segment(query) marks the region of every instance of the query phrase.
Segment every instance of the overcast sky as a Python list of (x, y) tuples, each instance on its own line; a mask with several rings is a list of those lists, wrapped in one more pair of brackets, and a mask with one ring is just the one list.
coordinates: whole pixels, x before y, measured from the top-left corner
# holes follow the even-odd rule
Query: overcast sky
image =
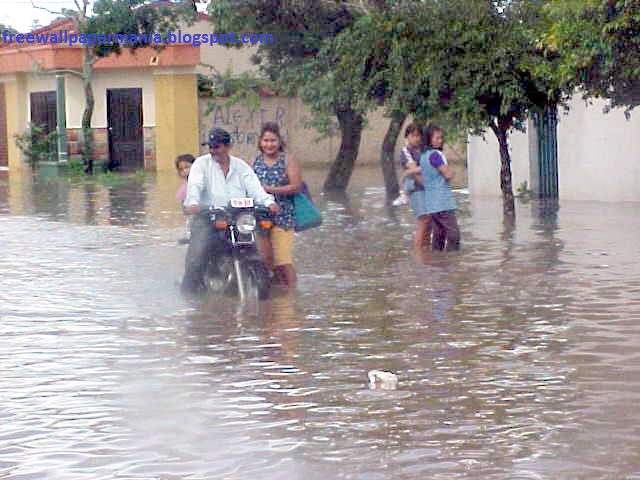
[[(38, 20), (43, 26), (48, 24), (58, 16), (44, 10), (33, 8), (31, 0), (0, 0), (0, 23), (11, 26), (17, 30), (24, 32), (31, 30), (32, 20)], [(44, 7), (52, 11), (61, 11), (62, 8), (75, 8), (74, 0), (32, 0), (36, 6)]]
[[(25, 32), (30, 31), (33, 19), (38, 20), (41, 25), (46, 26), (58, 16), (47, 12), (47, 11), (32, 7), (32, 0), (0, 0), (0, 23), (11, 26), (21, 32)], [(75, 9), (75, 4), (73, 0), (33, 0), (33, 4), (37, 6), (44, 7), (52, 11), (60, 11), (64, 8)], [(204, 5), (199, 5), (198, 9), (204, 8)]]

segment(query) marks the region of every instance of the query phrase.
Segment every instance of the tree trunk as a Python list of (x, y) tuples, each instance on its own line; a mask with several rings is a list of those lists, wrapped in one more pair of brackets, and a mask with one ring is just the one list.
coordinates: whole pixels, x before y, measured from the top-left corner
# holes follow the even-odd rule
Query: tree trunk
[(84, 47), (83, 68), (83, 72), (82, 76), (85, 98), (85, 106), (82, 119), (83, 145), (83, 162), (85, 166), (85, 172), (89, 174), (93, 174), (93, 155), (94, 149), (91, 125), (91, 121), (94, 109), (95, 103), (92, 87), (92, 70), (94, 59), (91, 50), (86, 46)]
[(336, 112), (341, 132), (341, 142), (339, 151), (332, 165), (328, 176), (324, 184), (324, 191), (345, 191), (351, 177), (358, 154), (363, 126), (364, 118), (358, 113), (347, 107), (348, 108), (337, 109)]
[(406, 112), (394, 111), (391, 115), (391, 120), (384, 138), (381, 151), (381, 157), (380, 162), (384, 180), (386, 193), (388, 199), (393, 199), (397, 197), (399, 193), (398, 179), (395, 167), (394, 158), (394, 154), (395, 146), (403, 124), (407, 116)]
[(511, 160), (508, 145), (508, 129), (504, 122), (499, 121), (498, 124), (492, 124), (491, 127), (498, 139), (501, 163), (500, 178), (500, 182), (503, 200), (503, 211), (505, 215), (515, 217), (515, 204), (512, 185)]

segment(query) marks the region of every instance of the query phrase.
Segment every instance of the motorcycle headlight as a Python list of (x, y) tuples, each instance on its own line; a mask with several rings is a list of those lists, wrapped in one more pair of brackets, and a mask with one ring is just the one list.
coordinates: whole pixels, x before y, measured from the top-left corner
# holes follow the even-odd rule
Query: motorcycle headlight
[(242, 214), (237, 217), (236, 224), (238, 231), (242, 234), (246, 234), (250, 233), (254, 231), (256, 227), (256, 220), (254, 216), (249, 214)]

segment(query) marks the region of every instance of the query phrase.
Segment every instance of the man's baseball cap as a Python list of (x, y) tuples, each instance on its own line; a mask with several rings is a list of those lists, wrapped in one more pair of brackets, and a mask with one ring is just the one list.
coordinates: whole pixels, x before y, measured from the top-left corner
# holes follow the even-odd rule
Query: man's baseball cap
[(229, 133), (225, 130), (221, 128), (216, 127), (211, 129), (209, 133), (208, 138), (206, 142), (202, 143), (202, 145), (207, 145), (211, 147), (215, 147), (221, 145), (229, 145), (231, 142), (231, 138)]

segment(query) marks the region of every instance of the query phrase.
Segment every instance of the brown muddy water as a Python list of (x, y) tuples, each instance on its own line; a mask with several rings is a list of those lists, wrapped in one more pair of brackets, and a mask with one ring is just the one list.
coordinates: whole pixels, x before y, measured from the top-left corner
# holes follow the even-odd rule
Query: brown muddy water
[[(407, 208), (387, 209), (377, 170), (358, 170), (346, 198), (328, 198), (317, 193), (323, 172), (304, 172), (326, 217), (323, 227), (297, 235), (295, 256), (301, 280), (297, 292), (288, 296), (279, 292), (258, 310), (240, 309), (232, 299), (211, 298), (204, 304), (187, 304), (174, 287), (181, 272), (185, 247), (175, 244), (185, 225), (173, 195), (179, 182), (172, 176), (122, 181), (111, 185), (71, 183), (62, 179), (0, 177), (0, 479), (163, 479), (368, 479), (608, 479), (640, 479), (640, 274), (640, 218), (638, 205), (592, 203), (518, 204), (516, 226), (504, 225), (498, 199), (470, 199), (459, 191), (462, 252), (413, 257), (409, 251), (413, 220)], [(397, 391), (369, 391), (367, 373), (371, 368), (392, 371), (400, 377)]]

